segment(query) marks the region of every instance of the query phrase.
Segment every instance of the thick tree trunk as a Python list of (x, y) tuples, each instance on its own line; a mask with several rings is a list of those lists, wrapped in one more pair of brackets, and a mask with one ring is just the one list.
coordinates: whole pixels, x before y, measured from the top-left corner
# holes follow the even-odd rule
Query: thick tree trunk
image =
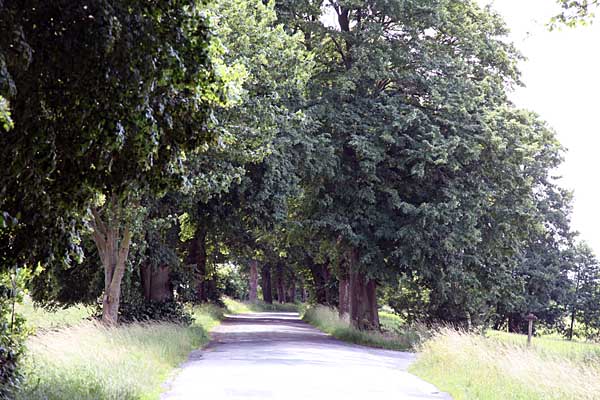
[(329, 305), (331, 296), (330, 295), (328, 286), (329, 282), (329, 272), (326, 264), (315, 264), (311, 258), (310, 263), (309, 269), (313, 278), (315, 294), (315, 299), (318, 304)]
[(118, 317), (121, 289), (121, 284), (125, 270), (125, 264), (128, 256), (131, 238), (131, 233), (129, 225), (125, 223), (122, 235), (120, 231), (121, 219), (121, 211), (115, 195), (113, 195), (107, 205), (107, 217), (105, 222), (102, 218), (99, 210), (95, 209), (92, 210), (93, 219), (91, 224), (93, 229), (92, 236), (98, 250), (105, 273), (105, 285), (103, 299), (102, 322), (107, 325), (116, 325), (118, 322)]
[(347, 276), (345, 276), (339, 279), (339, 299), (338, 308), (339, 316), (343, 318), (344, 316), (349, 314), (349, 281)]
[(348, 270), (346, 260), (342, 259), (339, 264), (338, 271), (339, 269), (338, 284), (338, 311), (340, 318), (344, 318), (345, 316), (349, 314), (349, 283)]
[(291, 275), (288, 289), (287, 298), (288, 302), (295, 303), (296, 301), (296, 284), (295, 277)]
[(273, 300), (272, 296), (271, 273), (271, 269), (269, 264), (265, 264), (261, 270), (261, 281), (263, 297), (263, 301), (267, 303), (272, 304)]
[(153, 268), (149, 265), (145, 265), (141, 267), (141, 274), (144, 297), (146, 301), (157, 301), (162, 302), (171, 300), (173, 297), (173, 293), (170, 278), (170, 267), (165, 265), (157, 268)]
[(206, 302), (208, 299), (206, 277), (206, 264), (207, 260), (206, 245), (206, 240), (207, 230), (203, 227), (197, 229), (194, 236), (191, 240), (189, 245), (188, 260), (188, 264), (193, 265), (194, 287), (196, 300), (200, 302)]
[(322, 263), (324, 264), (320, 264), (320, 268), (322, 277), (323, 279), (324, 285), (323, 289), (325, 294), (325, 303), (328, 305), (332, 305), (332, 297), (330, 285), (331, 273), (330, 275), (329, 267), (328, 263)]
[(578, 270), (578, 272), (576, 281), (576, 285), (574, 299), (572, 307), (571, 316), (570, 326), (568, 338), (570, 340), (572, 340), (574, 331), (574, 325), (576, 317), (577, 307), (577, 300), (579, 293), (580, 274)]
[(276, 285), (277, 301), (280, 303), (284, 303), (286, 302), (284, 286), (284, 271), (283, 264), (281, 263), (277, 263), (276, 268)]
[(373, 280), (368, 280), (363, 272), (357, 271), (358, 263), (358, 251), (354, 249), (349, 252), (348, 260), (350, 269), (348, 290), (349, 294), (349, 314), (350, 320), (353, 326), (359, 329), (364, 330), (370, 329), (379, 330), (380, 326), (379, 322), (376, 292), (376, 282)]
[(249, 302), (256, 302), (257, 300), (258, 277), (257, 264), (258, 264), (256, 260), (251, 260), (250, 263), (249, 289)]

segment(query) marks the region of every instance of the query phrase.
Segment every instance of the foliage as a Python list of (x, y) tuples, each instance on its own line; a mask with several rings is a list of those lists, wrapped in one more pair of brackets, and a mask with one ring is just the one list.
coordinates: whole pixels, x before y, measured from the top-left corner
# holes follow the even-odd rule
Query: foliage
[(182, 303), (173, 300), (160, 302), (156, 301), (140, 301), (139, 303), (123, 302), (120, 308), (120, 321), (124, 323), (132, 322), (155, 321), (163, 321), (187, 325), (193, 324), (193, 316), (185, 307)]
[(584, 243), (580, 243), (574, 248), (573, 257), (570, 263), (573, 283), (569, 288), (568, 299), (569, 305), (566, 310), (570, 313), (571, 325), (566, 333), (572, 338), (574, 334), (573, 329), (574, 322), (579, 322), (582, 328), (580, 335), (588, 339), (598, 339), (600, 336), (600, 264), (589, 246)]
[(566, 239), (569, 196), (554, 185), (548, 172), (560, 163), (562, 150), (553, 133), (535, 114), (515, 108), (507, 99), (507, 91), (520, 83), (516, 66), (521, 56), (505, 38), (507, 30), (499, 16), (471, 1), (430, 1), (432, 2), (316, 1), (281, 2), (278, 7), (289, 32), (303, 31), (307, 47), (315, 53), (316, 70), (309, 84), (307, 115), (317, 122), (315, 136), (319, 137), (329, 162), (321, 162), (318, 174), (305, 178), (292, 215), (299, 243), (305, 244), (307, 235), (317, 245), (309, 247), (312, 258), (322, 257), (324, 247), (340, 279), (345, 268), (365, 275), (369, 281), (404, 281), (408, 291), (423, 291), (429, 294), (427, 303), (419, 305), (425, 317), (461, 324), (488, 322), (503, 299), (520, 296), (522, 280), (516, 272), (521, 267), (530, 240), (539, 239), (539, 251), (548, 253)]
[(19, 369), (20, 365), (20, 359), (24, 350), (23, 343), (28, 333), (23, 317), (15, 311), (16, 303), (22, 301), (24, 285), (30, 277), (30, 271), (22, 268), (17, 268), (8, 272), (0, 272), (0, 399), (9, 398), (15, 389), (19, 384), (21, 376)]
[(241, 273), (241, 269), (240, 266), (232, 264), (223, 264), (217, 266), (216, 271), (217, 288), (219, 292), (226, 296), (237, 299), (243, 299), (248, 292), (248, 279), (246, 274)]
[(4, 97), (0, 96), (0, 126), (7, 132), (14, 127), (14, 123), (11, 118), (10, 114), (10, 110), (8, 102)]
[(600, 0), (557, 0), (557, 2), (562, 8), (561, 12), (552, 18), (549, 25), (550, 29), (554, 29), (559, 28), (564, 25), (568, 27), (574, 27), (578, 25), (585, 25), (591, 23), (595, 17), (594, 11), (600, 6)]

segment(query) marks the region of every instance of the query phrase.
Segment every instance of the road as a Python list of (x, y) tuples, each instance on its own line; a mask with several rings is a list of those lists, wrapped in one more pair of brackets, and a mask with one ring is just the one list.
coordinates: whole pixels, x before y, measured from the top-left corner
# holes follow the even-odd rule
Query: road
[(167, 385), (167, 391), (161, 396), (162, 400), (228, 399), (297, 400), (341, 399), (346, 400), (396, 399), (400, 400), (451, 399), (448, 395), (440, 392), (434, 387), (406, 371), (408, 366), (414, 359), (414, 354), (410, 353), (375, 349), (345, 343), (332, 338), (300, 320), (297, 313), (270, 312), (229, 316), (212, 334), (213, 339), (207, 347), (193, 352), (178, 374)]

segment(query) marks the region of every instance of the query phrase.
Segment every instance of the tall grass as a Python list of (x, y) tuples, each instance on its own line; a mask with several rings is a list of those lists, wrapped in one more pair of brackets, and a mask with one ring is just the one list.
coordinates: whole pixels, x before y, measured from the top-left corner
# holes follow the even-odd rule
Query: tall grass
[(30, 297), (25, 296), (22, 303), (16, 304), (16, 312), (25, 317), (26, 325), (31, 329), (35, 331), (40, 330), (48, 330), (77, 324), (83, 320), (92, 316), (94, 312), (93, 307), (80, 305), (49, 311), (45, 309), (34, 306)]
[(441, 390), (449, 392), (456, 400), (465, 399), (485, 400), (490, 399), (556, 400), (584, 399), (589, 400), (600, 399), (600, 366), (596, 363), (586, 362), (576, 358), (569, 358), (558, 352), (553, 352), (543, 348), (528, 348), (522, 345), (500, 340), (486, 338), (482, 336), (443, 328), (422, 345), (420, 355), (410, 371), (438, 386)]
[(158, 398), (162, 384), (179, 364), (186, 359), (190, 351), (209, 341), (208, 331), (217, 324), (223, 311), (215, 307), (206, 305), (194, 309), (195, 322), (191, 327), (170, 323), (136, 323), (109, 328), (94, 321), (86, 321), (76, 325), (42, 333), (29, 338), (27, 342), (28, 352), (25, 363), (25, 383), (16, 399), (23, 400), (54, 400), (153, 399)]
[(325, 332), (341, 340), (353, 343), (380, 348), (400, 350), (409, 350), (419, 343), (426, 332), (423, 328), (416, 326), (411, 326), (401, 325), (395, 316), (386, 315), (382, 320), (382, 325), (387, 324), (388, 329), (384, 329), (384, 332), (370, 331), (362, 331), (352, 327), (347, 318), (340, 318), (336, 309), (318, 305), (305, 308), (303, 315), (303, 319)]

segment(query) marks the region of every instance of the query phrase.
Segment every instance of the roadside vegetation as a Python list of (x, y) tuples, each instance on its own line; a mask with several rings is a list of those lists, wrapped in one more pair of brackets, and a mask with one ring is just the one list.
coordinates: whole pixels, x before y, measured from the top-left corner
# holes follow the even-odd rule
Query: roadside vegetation
[[(208, 331), (217, 325), (225, 312), (222, 308), (207, 304), (192, 308), (194, 322), (189, 326), (166, 322), (145, 322), (125, 324), (114, 327), (104, 325), (94, 320), (81, 320), (87, 316), (80, 307), (74, 307), (54, 313), (38, 309), (33, 312), (43, 324), (38, 327), (38, 333), (28, 338), (23, 366), (24, 377), (22, 387), (15, 397), (20, 400), (121, 399), (155, 399), (159, 397), (163, 384), (177, 366), (187, 358), (189, 352), (207, 343), (209, 339)], [(50, 331), (44, 321), (54, 321)]]
[(27, 328), (35, 332), (40, 331), (62, 328), (80, 323), (84, 320), (90, 318), (94, 313), (94, 308), (90, 306), (76, 305), (70, 307), (57, 309), (52, 312), (47, 311), (43, 308), (34, 306), (33, 302), (29, 296), (25, 296), (22, 302), (15, 305), (15, 311), (24, 317)]
[(302, 318), (319, 329), (341, 340), (362, 345), (387, 349), (400, 350), (409, 350), (419, 343), (421, 339), (426, 333), (425, 329), (417, 325), (408, 326), (402, 323), (401, 318), (391, 313), (380, 313), (380, 319), (382, 332), (365, 330), (360, 330), (352, 326), (348, 318), (340, 318), (337, 310), (326, 306), (317, 305), (305, 307), (302, 313)]
[(441, 390), (450, 393), (455, 400), (468, 399), (478, 400), (513, 399), (533, 400), (537, 399), (584, 400), (600, 399), (600, 345), (567, 342), (563, 340), (534, 338), (534, 345), (530, 348), (526, 347), (523, 335), (510, 335), (494, 331), (489, 338), (445, 328), (435, 333), (432, 338), (422, 344), (417, 362), (411, 367), (410, 371), (435, 385)]

